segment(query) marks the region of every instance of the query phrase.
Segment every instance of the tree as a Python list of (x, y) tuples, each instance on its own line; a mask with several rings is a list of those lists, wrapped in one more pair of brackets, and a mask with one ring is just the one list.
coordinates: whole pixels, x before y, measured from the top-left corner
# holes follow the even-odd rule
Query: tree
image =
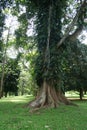
[(68, 46), (65, 50), (67, 49), (67, 54), (66, 52), (63, 56), (63, 59), (64, 57), (66, 62), (64, 62), (62, 67), (64, 71), (64, 75), (65, 79), (64, 81), (65, 87), (64, 86), (65, 90), (66, 91), (74, 90), (79, 92), (80, 97), (81, 101), (83, 96), (83, 91), (87, 89), (86, 82), (87, 82), (86, 71), (87, 73), (86, 67), (87, 69), (87, 56), (86, 58), (87, 52), (87, 46), (83, 44), (82, 44), (77, 40), (71, 45), (70, 43)]
[(6, 55), (6, 48), (9, 38), (9, 31), (10, 27), (8, 30), (7, 39), (6, 38), (6, 43), (4, 43), (3, 34), (2, 36), (3, 32), (5, 23), (5, 12), (4, 14), (5, 9), (10, 7), (11, 6), (13, 2), (11, 0), (7, 1), (3, 0), (5, 1), (1, 1), (0, 4), (0, 50), (2, 54), (2, 57), (0, 57), (1, 59), (0, 58), (1, 62), (2, 72), (1, 76), (0, 87), (0, 99), (3, 95), (3, 85), (4, 75), (5, 69)]
[[(19, 36), (17, 37), (19, 41), (19, 43), (25, 43), (27, 39), (26, 32), (28, 28), (28, 20), (33, 17), (35, 19), (35, 23), (36, 31), (35, 39), (37, 50), (37, 55), (36, 59), (34, 63), (35, 67), (34, 71), (35, 73), (35, 79), (37, 84), (39, 88), (39, 91), (35, 100), (30, 102), (29, 106), (36, 108), (34, 107), (42, 107), (46, 106), (53, 107), (57, 107), (62, 103), (67, 105), (72, 104), (69, 100), (66, 99), (62, 92), (63, 86), (63, 78), (64, 78), (62, 66), (64, 60), (62, 55), (64, 51), (66, 46), (68, 46), (67, 42), (68, 43), (73, 44), (81, 32), (83, 28), (86, 24), (84, 20), (85, 19), (87, 14), (86, 10), (87, 2), (86, 0), (82, 0), (76, 1), (72, 0), (53, 0), (42, 0), (44, 1), (38, 0), (33, 0), (27, 1), (23, 0), (17, 1), (19, 0), (15, 0), (15, 2), (14, 6), (17, 5), (17, 10), (19, 11), (20, 7), (23, 6), (26, 8), (26, 12), (22, 16), (22, 20), (23, 22), (19, 29), (20, 34), (22, 34), (23, 38)], [(74, 11), (71, 13), (72, 7)], [(24, 23), (26, 23), (26, 26), (24, 26)], [(23, 17), (25, 18), (23, 21)], [(17, 34), (18, 36), (18, 32), (16, 32)]]
[(10, 26), (6, 29), (5, 24), (3, 27), (3, 32), (5, 30), (9, 31), (8, 32), (6, 38), (5, 36), (5, 40), (2, 36), (2, 52), (1, 50), (2, 55), (1, 64), (1, 68), (2, 72), (1, 73), (1, 77), (0, 90), (0, 98), (3, 97), (3, 89), (4, 79), (5, 71), (5, 67), (7, 60), (7, 46), (8, 48), (10, 41), (9, 43), (10, 31)]
[[(64, 49), (64, 44), (67, 44), (65, 43), (69, 42), (72, 44), (73, 44), (77, 37), (81, 32), (83, 28), (84, 23), (84, 19), (86, 15), (86, 10), (87, 2), (86, 0), (79, 2), (81, 1), (75, 2), (76, 3), (72, 6), (76, 7), (77, 5), (76, 11), (75, 9), (76, 14), (74, 14), (73, 20), (68, 21), (70, 20), (69, 15), (66, 14), (66, 10), (67, 11), (69, 12), (70, 8), (69, 7), (70, 2), (66, 1), (68, 0), (62, 1), (56, 0), (42, 0), (44, 1), (36, 0), (32, 0), (34, 1), (30, 1), (37, 7), (36, 20), (36, 32), (37, 48), (38, 54), (35, 65), (36, 79), (38, 85), (40, 90), (35, 100), (29, 103), (31, 104), (28, 104), (32, 107), (42, 107), (46, 106), (57, 107), (62, 103), (67, 105), (72, 104), (69, 100), (66, 99), (61, 90), (62, 86), (63, 76), (63, 72), (61, 68), (62, 58), (62, 53)], [(65, 27), (64, 24), (67, 25), (68, 23), (68, 27), (65, 29), (65, 33), (63, 36), (62, 29)], [(74, 28), (76, 25), (76, 29)], [(66, 16), (67, 18), (64, 17)]]
[[(26, 3), (29, 1), (23, 2), (17, 1), (17, 5), (18, 9), (20, 15), (18, 17), (19, 26), (17, 30), (15, 31), (16, 39), (16, 47), (19, 51), (21, 54), (20, 62), (21, 70), (19, 82), (19, 92), (21, 92), (21, 96), (22, 95), (26, 93), (31, 94), (29, 93), (33, 94), (32, 93), (34, 94), (36, 90), (36, 88), (32, 86), (36, 86), (33, 76), (33, 60), (31, 60), (35, 58), (36, 51), (36, 47), (33, 36), (29, 35), (28, 28), (30, 28), (32, 23), (31, 24), (31, 19), (34, 15), (32, 10), (30, 13), (31, 8), (29, 11), (29, 16), (28, 13), (27, 11), (26, 13), (26, 9), (28, 12), (28, 8), (24, 7), (29, 3)], [(17, 15), (18, 13), (18, 12), (16, 13)], [(22, 13), (21, 11), (22, 9)], [(23, 9), (24, 8), (24, 11)]]
[(7, 97), (7, 93), (9, 92), (13, 92), (15, 95), (16, 97), (18, 94), (18, 85), (17, 87), (18, 83), (19, 79), (18, 81), (20, 74), (20, 68), (18, 64), (19, 59), (19, 55), (16, 59), (9, 59), (9, 61), (7, 62), (5, 71), (4, 80), (3, 90), (5, 94), (5, 97)]
[[(3, 46), (2, 42), (3, 44), (2, 39), (2, 35), (4, 23), (5, 15), (4, 15), (2, 10), (3, 8), (2, 4), (3, 5), (2, 3), (0, 6), (0, 53), (2, 53), (2, 44)], [(0, 87), (0, 99), (2, 95), (2, 90), (3, 78), (3, 73), (2, 76)], [(2, 56), (0, 56), (0, 63), (2, 63)]]

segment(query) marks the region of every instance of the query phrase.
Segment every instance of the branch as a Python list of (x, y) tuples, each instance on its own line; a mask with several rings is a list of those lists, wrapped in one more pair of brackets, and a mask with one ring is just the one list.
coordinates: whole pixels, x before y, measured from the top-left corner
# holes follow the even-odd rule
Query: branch
[(71, 41), (75, 41), (76, 39), (81, 33), (83, 29), (83, 26), (82, 26), (78, 28), (77, 28), (73, 34), (71, 35), (69, 35), (68, 39)]
[(49, 9), (49, 13), (48, 22), (48, 26), (47, 30), (48, 30), (47, 43), (45, 55), (45, 62), (47, 62), (47, 68), (49, 68), (50, 60), (50, 48), (49, 50), (50, 38), (51, 26), (51, 22), (52, 10), (52, 6), (50, 4)]
[[(66, 32), (62, 39), (57, 43), (57, 47), (59, 48), (68, 36), (70, 32), (74, 26), (78, 21), (79, 17), (81, 17), (83, 15), (84, 11), (84, 9), (85, 9), (87, 5), (87, 1), (85, 0), (84, 0), (81, 6), (77, 12), (76, 15), (70, 25), (66, 28)], [(76, 30), (75, 34), (77, 32)]]

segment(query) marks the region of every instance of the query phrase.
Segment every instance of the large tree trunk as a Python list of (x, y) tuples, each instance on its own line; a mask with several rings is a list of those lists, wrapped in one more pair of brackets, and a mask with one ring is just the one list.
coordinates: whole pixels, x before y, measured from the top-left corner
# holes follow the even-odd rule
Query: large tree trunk
[(49, 85), (46, 81), (44, 81), (41, 89), (39, 92), (39, 93), (35, 100), (34, 100), (29, 103), (29, 105), (31, 108), (35, 108), (50, 107), (55, 108), (59, 106), (60, 104), (71, 105), (75, 105), (64, 96), (66, 95), (62, 95), (64, 94), (60, 91), (62, 90), (56, 90), (54, 86)]

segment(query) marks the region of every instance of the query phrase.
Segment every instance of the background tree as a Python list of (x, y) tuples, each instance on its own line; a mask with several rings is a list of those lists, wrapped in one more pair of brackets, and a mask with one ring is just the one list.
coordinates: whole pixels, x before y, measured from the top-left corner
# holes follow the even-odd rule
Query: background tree
[[(64, 82), (65, 88), (64, 86), (65, 91), (67, 91), (74, 90), (79, 92), (80, 94), (80, 99), (82, 99), (84, 89), (86, 89), (86, 85), (83, 83), (86, 83), (87, 79), (86, 78), (85, 72), (86, 74), (87, 60), (86, 56), (87, 50), (87, 46), (83, 44), (81, 44), (78, 40), (76, 41), (72, 44), (73, 45), (69, 44), (68, 47), (66, 47), (65, 52), (63, 55), (63, 59), (64, 57), (65, 59), (63, 63), (62, 67), (64, 74)], [(67, 49), (67, 52), (66, 50)]]
[[(1, 48), (2, 48), (1, 54), (2, 53), (2, 56), (1, 57), (2, 59), (1, 59), (1, 83), (0, 83), (0, 98), (3, 97), (3, 84), (4, 84), (5, 67), (7, 62), (7, 50), (10, 44), (11, 45), (11, 43), (13, 43), (13, 42), (9, 42), (9, 38), (10, 38), (10, 26), (8, 28), (5, 26), (5, 23), (3, 27), (3, 33), (4, 33), (4, 31), (7, 31), (7, 34), (6, 37), (2, 36), (2, 45), (1, 45), (2, 46)], [(4, 35), (4, 34), (3, 35)]]
[(20, 74), (20, 69), (18, 64), (18, 60), (20, 59), (16, 58), (18, 59), (9, 59), (8, 64), (7, 62), (6, 69), (4, 79), (4, 87), (5, 97), (7, 97), (8, 92), (13, 92), (15, 95), (16, 97), (18, 94), (18, 83), (19, 79), (18, 81)]
[[(29, 1), (30, 2), (26, 1), (26, 2), (17, 1), (17, 7), (19, 9), (15, 11), (17, 11), (16, 14), (19, 14), (18, 17), (19, 26), (17, 30), (15, 31), (16, 39), (16, 45), (15, 45), (17, 49), (18, 49), (21, 54), (20, 60), (19, 63), (20, 61), (21, 70), (19, 82), (19, 93), (20, 91), (22, 95), (26, 93), (30, 93), (34, 94), (36, 92), (36, 88), (35, 80), (33, 77), (34, 75), (33, 68), (34, 70), (33, 59), (35, 59), (36, 51), (36, 46), (34, 41), (34, 37), (31, 33), (31, 31), (33, 27), (30, 26), (34, 23), (31, 22), (34, 21), (34, 18), (32, 20), (32, 17), (34, 17), (34, 11), (32, 10), (35, 10), (30, 7), (30, 8), (27, 7), (27, 4), (32, 3)], [(33, 87), (34, 85), (35, 87)], [(29, 10), (29, 13), (28, 11)]]
[(11, 28), (8, 28), (8, 32), (7, 37), (5, 43), (3, 37), (3, 32), (5, 28), (5, 19), (6, 17), (4, 12), (6, 8), (10, 8), (10, 6), (11, 6), (13, 2), (11, 0), (9, 1), (4, 1), (6, 0), (0, 2), (0, 47), (2, 51), (0, 52), (2, 53), (1, 60), (1, 68), (2, 66), (1, 72), (2, 70), (1, 75), (0, 88), (0, 99), (3, 95), (3, 86), (4, 74), (5, 70), (6, 56), (6, 49), (9, 38), (9, 29)]

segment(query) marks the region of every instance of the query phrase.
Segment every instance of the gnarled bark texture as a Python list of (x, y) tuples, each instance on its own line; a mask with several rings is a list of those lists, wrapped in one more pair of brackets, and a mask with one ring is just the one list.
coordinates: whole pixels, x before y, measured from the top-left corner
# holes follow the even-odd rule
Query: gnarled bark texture
[(35, 100), (34, 100), (29, 103), (29, 107), (34, 108), (35, 108), (50, 107), (55, 108), (62, 104), (69, 105), (75, 105), (64, 96), (66, 95), (62, 95), (64, 94), (60, 91), (62, 90), (56, 90), (55, 87), (54, 87), (50, 85), (45, 81), (44, 80), (43, 85), (40, 91), (39, 92), (39, 93)]

